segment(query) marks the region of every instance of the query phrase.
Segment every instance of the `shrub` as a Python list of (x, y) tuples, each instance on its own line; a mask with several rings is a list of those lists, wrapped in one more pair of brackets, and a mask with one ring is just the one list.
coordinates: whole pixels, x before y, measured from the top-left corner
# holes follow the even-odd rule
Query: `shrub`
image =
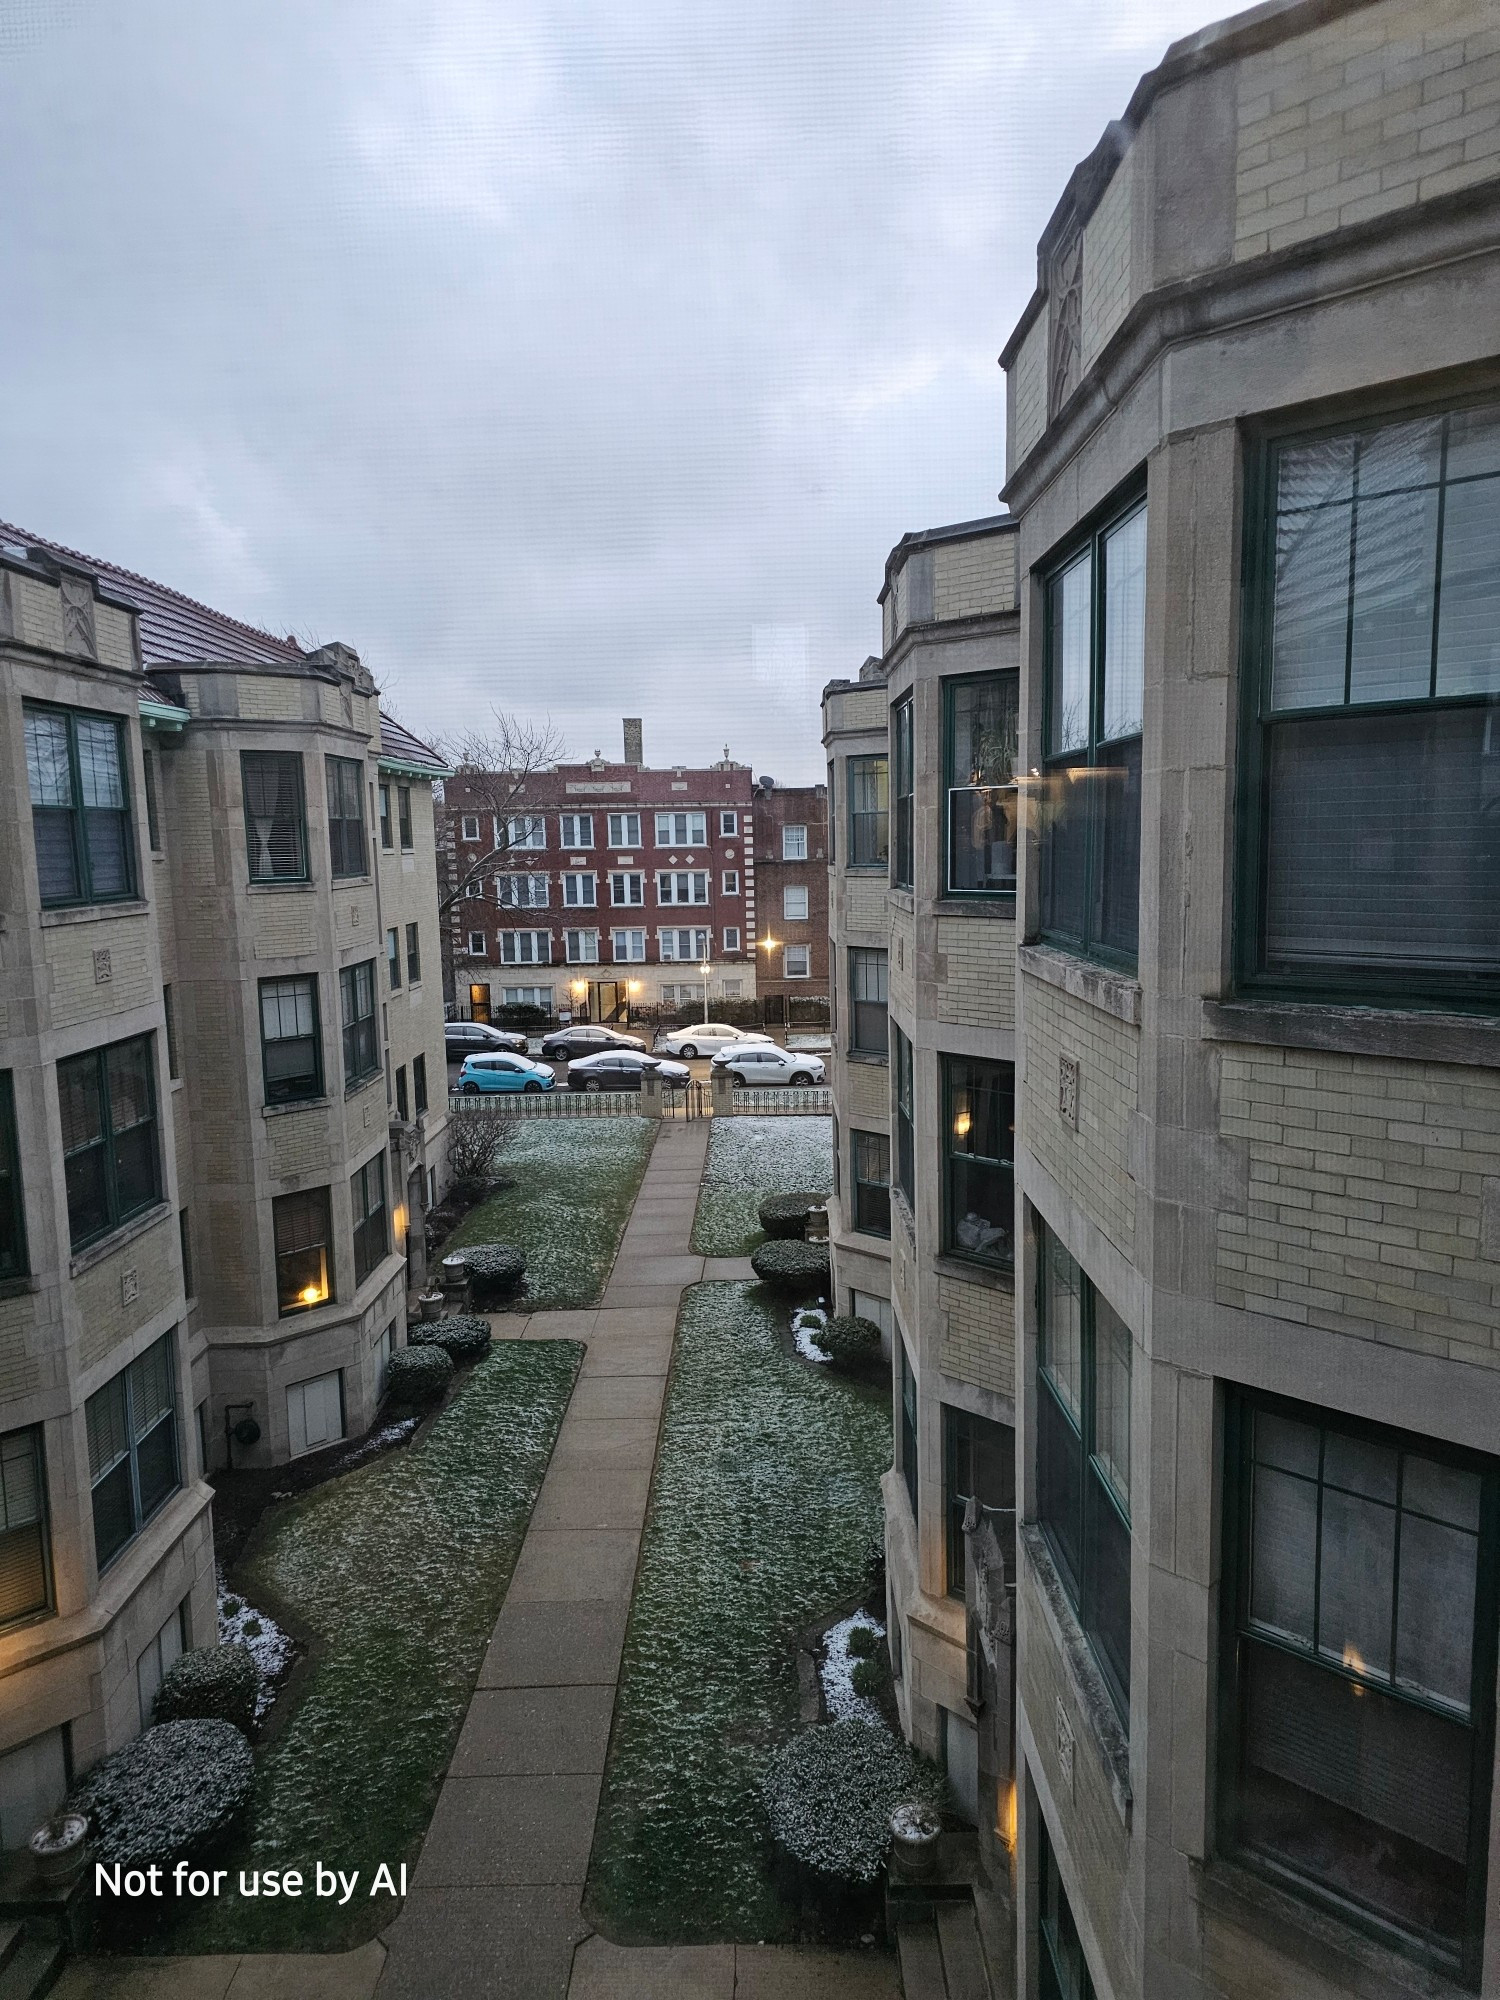
[(420, 1321), (409, 1324), (408, 1339), (412, 1347), (433, 1346), (447, 1353), (455, 1362), (476, 1359), (483, 1355), (491, 1345), (492, 1333), (487, 1320), (475, 1315), (453, 1315), (434, 1321)]
[(767, 1284), (792, 1293), (806, 1295), (822, 1295), (828, 1291), (831, 1276), (829, 1250), (826, 1242), (812, 1243), (782, 1239), (765, 1242), (752, 1253), (751, 1263), (757, 1277)]
[(855, 1693), (868, 1699), (879, 1699), (885, 1688), (887, 1678), (881, 1661), (876, 1657), (858, 1659), (851, 1673), (851, 1685)]
[(153, 1719), (158, 1724), (191, 1719), (218, 1719), (232, 1724), (247, 1735), (254, 1723), (262, 1676), (259, 1668), (246, 1646), (230, 1643), (185, 1652), (170, 1666), (154, 1698)]
[(902, 1799), (919, 1797), (937, 1803), (941, 1798), (942, 1774), (921, 1765), (905, 1743), (881, 1725), (863, 1720), (847, 1720), (809, 1728), (772, 1755), (762, 1776), (761, 1789), (773, 1837), (786, 1853), (814, 1872), (855, 1884), (872, 1882), (880, 1870), (889, 1842), (889, 1814)]
[(547, 1026), (552, 1016), (544, 1009), (531, 1003), (513, 1003), (500, 1006), (494, 1017), (496, 1024), (502, 1027), (520, 1030), (540, 1029)]
[(878, 1649), (879, 1637), (874, 1629), (867, 1625), (855, 1625), (848, 1631), (845, 1648), (851, 1657), (862, 1660), (874, 1657)]
[(397, 1401), (419, 1407), (440, 1401), (454, 1375), (454, 1361), (442, 1347), (431, 1345), (408, 1346), (394, 1351), (387, 1365), (387, 1394)]
[(881, 1333), (877, 1323), (862, 1317), (841, 1315), (829, 1319), (822, 1331), (816, 1336), (818, 1344), (829, 1357), (831, 1363), (840, 1369), (851, 1371), (869, 1367), (879, 1360), (881, 1352)]
[(525, 1260), (523, 1253), (509, 1244), (491, 1243), (464, 1246), (457, 1254), (464, 1258), (470, 1276), (472, 1301), (483, 1309), (491, 1301), (507, 1297), (515, 1291), (524, 1276)]
[(251, 1801), (255, 1777), (254, 1758), (245, 1736), (227, 1720), (199, 1718), (173, 1721), (150, 1728), (123, 1749), (93, 1767), (73, 1789), (67, 1807), (91, 1818), (97, 1859), (113, 1866), (146, 1867), (208, 1852), (233, 1830)]
[(448, 1120), (446, 1136), (450, 1171), (455, 1183), (483, 1183), (489, 1175), (495, 1155), (515, 1122), (494, 1100), (464, 1098), (459, 1101), (463, 1108)]
[(825, 1203), (826, 1196), (814, 1193), (778, 1193), (767, 1197), (758, 1207), (759, 1221), (768, 1238), (777, 1239), (802, 1238), (805, 1234), (809, 1213)]

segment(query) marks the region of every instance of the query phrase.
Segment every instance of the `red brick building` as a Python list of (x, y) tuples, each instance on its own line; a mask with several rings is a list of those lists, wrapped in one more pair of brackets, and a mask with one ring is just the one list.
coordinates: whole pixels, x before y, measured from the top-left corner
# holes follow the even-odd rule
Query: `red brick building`
[(826, 1021), (829, 991), (827, 828), (827, 786), (781, 787), (768, 778), (757, 779), (753, 795), (753, 902), (746, 917), (757, 937), (757, 989), (766, 1023), (794, 1025)]

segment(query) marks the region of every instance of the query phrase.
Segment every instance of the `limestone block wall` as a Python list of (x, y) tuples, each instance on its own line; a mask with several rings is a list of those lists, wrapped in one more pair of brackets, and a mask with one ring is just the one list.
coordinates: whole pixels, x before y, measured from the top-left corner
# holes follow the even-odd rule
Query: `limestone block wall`
[(1131, 302), (1132, 264), (1132, 212), (1138, 158), (1133, 150), (1126, 152), (1083, 230), (1081, 324), (1083, 368), (1089, 369), (1127, 313)]
[(986, 537), (936, 544), (933, 549), (933, 616), (940, 621), (997, 613), (1014, 608), (1016, 584), (1016, 543), (1013, 534), (992, 534)]
[(1015, 923), (1003, 919), (977, 920), (939, 917), (936, 921), (937, 943), (936, 975), (937, 979), (936, 1012), (940, 1024), (1008, 1030), (1015, 1024)]
[(853, 1061), (847, 1064), (844, 1088), (840, 1095), (840, 1109), (849, 1126), (865, 1130), (885, 1131), (890, 1121), (890, 1080), (888, 1066), (877, 1063)]
[(56, 1030), (150, 1006), (156, 998), (157, 944), (145, 916), (139, 914), (99, 919), (91, 909), (85, 922), (43, 920), (44, 958), (51, 990), (51, 1024)]
[[(1128, 1169), (1127, 1137), (1137, 1105), (1139, 1031), (1092, 1005), (1039, 980), (1028, 977), (1025, 990), (1026, 1051), (1022, 1093), (1022, 1135), (1030, 1151), (1063, 1190), (1128, 1258), (1133, 1254), (1136, 1217), (1136, 1187)], [(1066, 1055), (1078, 1064), (1077, 1129), (1064, 1121), (1059, 1104), (1060, 1059)]]
[(1010, 419), (1007, 429), (1007, 471), (1011, 472), (1041, 438), (1048, 420), (1047, 360), (1049, 340), (1050, 314), (1044, 303), (1021, 345), (1009, 377)]
[(887, 878), (883, 873), (851, 873), (843, 876), (843, 929), (847, 932), (883, 932), (885, 923)]

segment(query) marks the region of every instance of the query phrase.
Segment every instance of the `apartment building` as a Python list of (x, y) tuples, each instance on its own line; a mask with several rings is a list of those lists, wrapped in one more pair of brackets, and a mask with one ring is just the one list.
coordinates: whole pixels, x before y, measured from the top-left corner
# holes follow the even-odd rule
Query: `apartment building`
[[(77, 1771), (137, 1733), (170, 1659), (216, 1636), (209, 1467), (275, 1462), (364, 1426), (374, 1412), (385, 1354), (404, 1336), (406, 1202), (443, 1181), (444, 1068), (431, 801), (437, 759), (379, 716), (374, 683), (347, 647), (305, 652), (141, 579), (3, 527), (0, 533), (0, 793), (5, 946), (0, 978), (0, 1487), (0, 1847), (20, 1846)], [(387, 784), (395, 816), (390, 854), (371, 844)], [(404, 1071), (412, 1116), (394, 1123), (387, 1095)], [(404, 949), (399, 992), (384, 944), (393, 927)]]
[(747, 923), (757, 937), (756, 989), (765, 1021), (774, 1025), (824, 1024), (829, 1003), (827, 827), (827, 794), (825, 786), (784, 787), (764, 776), (755, 781), (752, 812), (754, 874)]
[(755, 996), (754, 855), (751, 770), (726, 756), (712, 767), (653, 769), (643, 765), (640, 722), (625, 721), (625, 759), (559, 765), (519, 777), (459, 772), (445, 784), (443, 836), (450, 886), (465, 888), (448, 909), (455, 1009), (464, 1017), (487, 1019), (502, 1006), (526, 1005), (601, 1021), (621, 1020), (637, 1007), (701, 1006), (704, 1001), (750, 999)]
[(1036, 292), (1007, 344), (1008, 503), (1019, 521), (1020, 733), (1026, 804), (1019, 887), (1016, 1300), (1020, 1516), (1017, 1607), (1019, 1993), (1157, 2000), (1500, 1993), (1500, 1870), (1492, 1866), (1500, 1507), (1500, 147), (1500, 22), (1483, 0), (1281, 0), (1177, 42), (1070, 180), (1039, 243)]

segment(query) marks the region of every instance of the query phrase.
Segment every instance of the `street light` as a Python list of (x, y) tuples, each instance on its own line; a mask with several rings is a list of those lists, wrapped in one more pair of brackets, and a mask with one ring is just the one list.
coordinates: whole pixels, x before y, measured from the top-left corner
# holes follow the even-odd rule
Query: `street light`
[(707, 1024), (709, 1017), (709, 990), (710, 964), (705, 960), (698, 968), (703, 981), (703, 1022)]
[(571, 982), (571, 993), (575, 1002), (575, 1012), (583, 1013), (588, 989), (587, 979), (577, 978)]

